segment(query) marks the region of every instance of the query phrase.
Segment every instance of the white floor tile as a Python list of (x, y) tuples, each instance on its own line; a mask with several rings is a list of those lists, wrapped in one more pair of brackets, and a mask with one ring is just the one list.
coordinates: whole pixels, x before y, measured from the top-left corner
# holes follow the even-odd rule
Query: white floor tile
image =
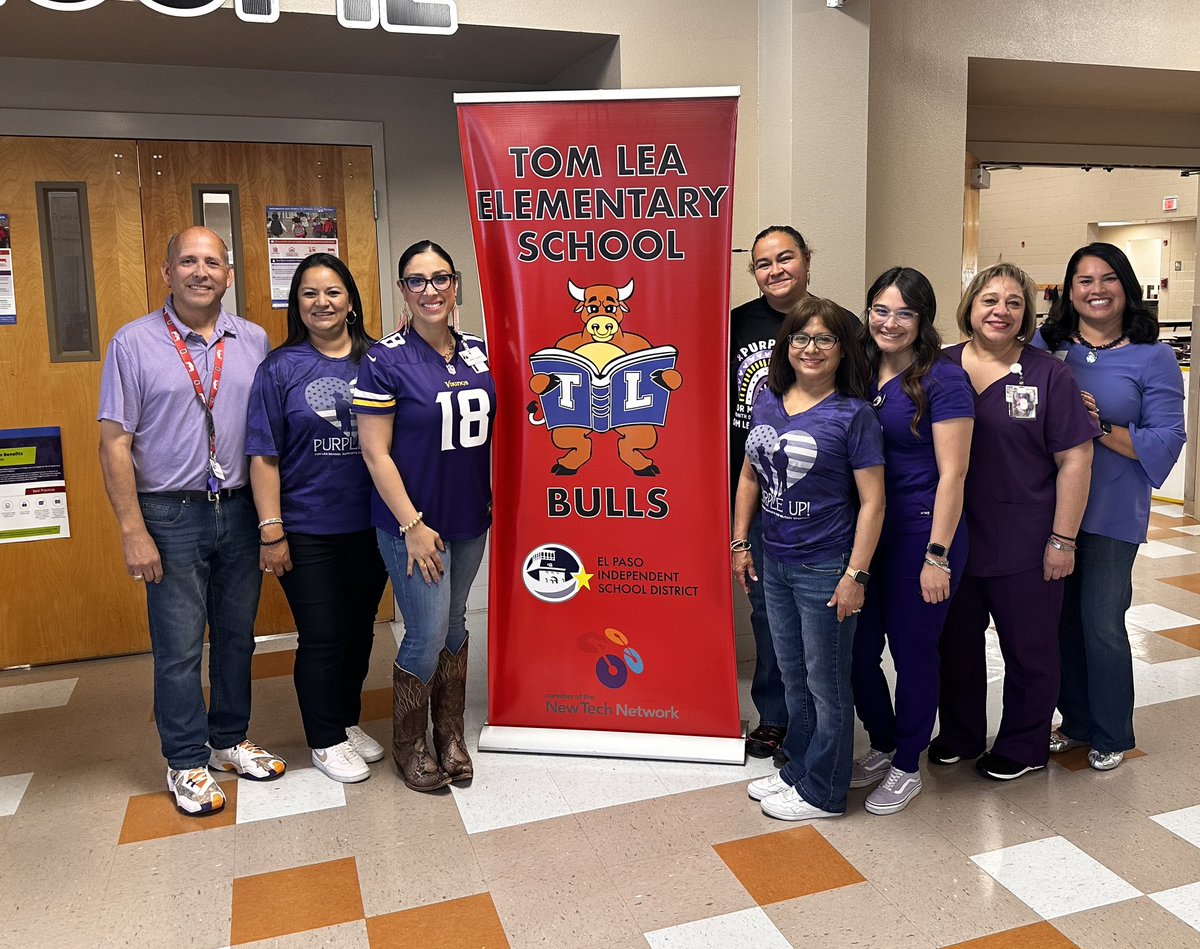
[(283, 778), (267, 782), (239, 780), (236, 823), (240, 824), (344, 806), (346, 802), (343, 784), (332, 780), (315, 768), (288, 769)]
[(12, 815), (16, 813), (31, 778), (33, 777), (33, 773), (26, 773), (12, 775), (0, 776), (0, 817)]
[(541, 759), (536, 756), (491, 754), (475, 757), (475, 776), (469, 785), (450, 786), (467, 834), (472, 834), (571, 814), (573, 810)]
[(722, 765), (682, 762), (650, 761), (650, 766), (653, 772), (672, 794), (702, 789), (737, 782), (748, 782), (776, 771), (772, 759), (747, 757), (745, 766)]
[(1200, 930), (1200, 883), (1193, 883), (1158, 893), (1149, 894), (1151, 898), (1169, 912), (1194, 929)]
[(1180, 547), (1156, 540), (1152, 540), (1141, 545), (1137, 555), (1153, 559), (1157, 559), (1195, 554), (1196, 552), (1187, 548)]
[(727, 949), (731, 946), (753, 947), (757, 949), (790, 949), (789, 942), (759, 906), (745, 910), (657, 930), (643, 935), (651, 949)]
[(639, 801), (669, 795), (669, 790), (654, 772), (647, 760), (558, 756), (547, 760), (547, 770), (574, 813)]
[(973, 856), (971, 860), (1046, 920), (1141, 896), (1141, 892), (1062, 837), (1052, 837)]
[(1200, 695), (1200, 677), (1197, 673), (1196, 663), (1200, 656), (1184, 660), (1176, 660), (1154, 664), (1135, 659), (1133, 663), (1135, 690), (1135, 706), (1140, 707)]
[(0, 687), (0, 714), (58, 707), (68, 704), (79, 678), (64, 679)]
[(297, 648), (298, 637), (296, 633), (285, 633), (260, 637), (256, 637), (255, 648), (255, 653), (263, 653), (283, 651), (293, 651)]
[(1190, 807), (1151, 816), (1151, 819), (1179, 837), (1195, 846), (1200, 847), (1200, 804)]
[(1173, 518), (1184, 518), (1184, 513), (1183, 506), (1176, 503), (1164, 503), (1151, 506), (1150, 510), (1154, 513)]
[(1168, 629), (1173, 629), (1200, 623), (1200, 619), (1178, 612), (1156, 604), (1145, 604), (1132, 607), (1125, 613), (1126, 626), (1143, 631), (1156, 632)]
[(1188, 525), (1184, 526), (1172, 526), (1170, 529), (1180, 533), (1186, 534), (1194, 536), (1200, 535), (1200, 525)]

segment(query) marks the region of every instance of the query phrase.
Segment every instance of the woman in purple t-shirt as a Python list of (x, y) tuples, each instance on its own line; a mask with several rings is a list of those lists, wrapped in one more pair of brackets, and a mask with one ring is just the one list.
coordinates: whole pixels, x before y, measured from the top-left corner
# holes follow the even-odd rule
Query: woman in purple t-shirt
[[(1012, 264), (1000, 263), (984, 269), (972, 280), (957, 310), (957, 322), (968, 342), (946, 349), (946, 356), (967, 371), (975, 393), (975, 424), (963, 502), (971, 544), (959, 588), (951, 603), (941, 639), (940, 732), (929, 747), (929, 762), (946, 765), (977, 756), (976, 771), (993, 780), (1010, 780), (1043, 768), (1048, 760), (1047, 742), (1059, 679), (1058, 626), (1065, 577), (1073, 571), (1075, 538), (1087, 499), (1095, 425), (1089, 417), (1070, 371), (1050, 355), (1025, 343), (1036, 332), (1035, 287), (1028, 275)], [(989, 614), (994, 620), (1005, 665), (1003, 714), (991, 751), (983, 755), (987, 734), (986, 708), (987, 678), (985, 640)]]
[(1067, 580), (1059, 636), (1062, 658), (1059, 703), (1063, 725), (1049, 737), (1051, 754), (1089, 744), (1088, 763), (1095, 770), (1115, 769), (1135, 743), (1133, 725), (1134, 689), (1131, 652), (1124, 617), (1132, 598), (1132, 570), (1139, 544), (1146, 540), (1151, 490), (1165, 482), (1185, 442), (1182, 375), (1172, 349), (1158, 341), (1158, 321), (1142, 303), (1142, 288), (1124, 252), (1110, 243), (1093, 243), (1074, 252), (1067, 265), (1061, 309), (1041, 330), (1042, 342), (1067, 364), (1083, 391), (1084, 402), (1100, 428), (1092, 467), (1091, 490), (1077, 540), (1077, 571)]
[[(853, 752), (853, 704), (850, 687), (851, 652), (856, 616), (863, 606), (869, 567), (884, 516), (883, 437), (872, 409), (861, 398), (867, 370), (853, 318), (831, 301), (810, 298), (795, 306), (785, 319), (769, 365), (767, 386), (755, 404), (736, 496), (731, 567), (744, 588), (758, 579), (755, 556), (761, 568), (772, 637), (783, 680), (789, 720), (783, 748), (788, 760), (780, 772), (750, 783), (748, 793), (769, 816), (791, 821), (837, 816), (845, 811)], [(763, 547), (761, 554), (751, 549), (748, 534), (755, 507), (762, 508)]]
[(250, 398), (245, 451), (251, 456), (250, 475), (260, 523), (261, 568), (279, 579), (295, 618), (298, 634), (294, 678), (301, 715), (314, 766), (336, 781), (358, 782), (371, 776), (367, 763), (383, 759), (384, 748), (359, 727), (362, 686), (368, 671), (376, 612), (387, 578), (370, 523), (370, 480), (360, 452), (350, 409), (350, 392), (362, 358), (373, 341), (363, 329), (361, 296), (349, 270), (341, 260), (325, 253), (305, 257), (294, 274), (288, 297), (288, 337), (258, 367)]
[[(884, 431), (886, 511), (882, 538), (870, 570), (874, 577), (854, 636), (852, 680), (856, 709), (872, 740), (869, 752), (854, 762), (851, 787), (864, 787), (883, 781), (867, 798), (866, 809), (873, 814), (897, 813), (922, 790), (918, 759), (930, 741), (939, 700), (939, 637), (967, 555), (967, 536), (961, 509), (974, 420), (974, 394), (965, 372), (943, 356), (940, 337), (935, 327), (936, 299), (927, 277), (912, 268), (895, 267), (882, 274), (867, 292), (865, 351), (873, 375), (867, 392)], [(886, 638), (897, 674), (894, 710), (881, 662)]]

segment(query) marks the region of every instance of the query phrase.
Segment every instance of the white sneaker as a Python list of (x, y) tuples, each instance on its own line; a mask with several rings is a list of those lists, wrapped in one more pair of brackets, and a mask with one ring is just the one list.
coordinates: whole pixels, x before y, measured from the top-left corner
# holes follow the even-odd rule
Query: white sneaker
[(874, 790), (866, 799), (865, 806), (870, 813), (878, 815), (888, 815), (902, 810), (922, 789), (922, 783), (919, 771), (910, 773), (892, 767), (881, 785)]
[(747, 792), (750, 798), (756, 801), (760, 801), (769, 796), (780, 793), (790, 787), (779, 772), (774, 773), (750, 782), (747, 787)]
[(371, 774), (370, 768), (348, 740), (331, 747), (322, 749), (312, 749), (312, 759), (314, 766), (323, 772), (333, 780), (344, 783), (355, 783), (368, 779)]
[(223, 771), (234, 772), (243, 777), (253, 780), (273, 780), (281, 777), (286, 769), (286, 762), (281, 758), (272, 754), (246, 739), (237, 745), (224, 749), (211, 749), (209, 767)]
[(174, 796), (177, 809), (188, 815), (199, 815), (215, 813), (223, 809), (226, 801), (224, 795), (206, 767), (183, 770), (167, 769), (167, 788)]
[(346, 727), (347, 739), (364, 762), (376, 762), (382, 760), (385, 755), (385, 750), (382, 745), (365, 732), (361, 727), (356, 725)]
[(841, 816), (840, 814), (819, 809), (802, 798), (796, 788), (788, 786), (785, 790), (765, 798), (761, 802), (762, 811), (769, 816), (786, 821), (798, 821)]
[(894, 753), (878, 751), (872, 747), (866, 754), (855, 760), (852, 765), (852, 774), (849, 786), (853, 788), (867, 787), (883, 779), (889, 772)]

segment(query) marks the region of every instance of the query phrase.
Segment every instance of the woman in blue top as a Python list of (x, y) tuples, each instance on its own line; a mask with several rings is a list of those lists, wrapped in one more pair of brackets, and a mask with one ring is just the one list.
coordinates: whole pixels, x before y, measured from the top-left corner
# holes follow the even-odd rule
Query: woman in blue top
[[(870, 570), (873, 577), (854, 636), (852, 681), (856, 709), (872, 740), (869, 752), (855, 762), (850, 787), (864, 787), (883, 780), (866, 800), (867, 811), (883, 815), (899, 812), (922, 788), (918, 759), (930, 741), (939, 698), (939, 638), (968, 550), (962, 506), (974, 419), (974, 394), (965, 372), (944, 357), (935, 324), (936, 298), (927, 277), (912, 268), (896, 267), (883, 273), (868, 290), (865, 351), (872, 375), (867, 394), (877, 412), (884, 434), (886, 509), (882, 538)], [(880, 664), (886, 638), (897, 673), (895, 708)]]
[[(483, 339), (457, 331), (455, 302), (460, 278), (448, 253), (432, 241), (420, 241), (401, 254), (398, 267), (405, 307), (400, 329), (373, 346), (363, 364), (353, 396), (363, 450), (375, 488), (372, 498), (373, 521), (406, 628), (393, 669), (393, 755), (406, 786), (428, 792), (474, 775), (463, 732), (468, 636), (465, 621), (467, 597), (482, 559), (491, 518), (490, 449), (495, 393)], [(425, 742), (431, 708), (436, 760)]]
[(883, 444), (879, 423), (862, 397), (867, 370), (853, 318), (831, 301), (810, 298), (796, 305), (785, 319), (769, 365), (767, 386), (755, 404), (736, 496), (731, 566), (742, 587), (758, 579), (748, 534), (755, 507), (761, 506), (763, 537), (761, 563), (771, 633), (783, 680), (789, 721), (783, 749), (789, 760), (780, 772), (750, 783), (748, 793), (769, 816), (791, 821), (837, 816), (845, 810), (853, 753), (853, 704), (850, 687), (851, 652), (856, 616), (863, 606), (870, 562), (879, 538), (884, 509)]
[(1139, 544), (1145, 542), (1152, 488), (1165, 482), (1185, 442), (1182, 375), (1171, 347), (1158, 343), (1158, 320), (1142, 305), (1142, 289), (1125, 254), (1112, 244), (1094, 243), (1075, 251), (1067, 264), (1061, 310), (1041, 328), (1042, 342), (1072, 369), (1088, 409), (1100, 426), (1093, 459), (1090, 494), (1076, 543), (1076, 572), (1067, 579), (1060, 627), (1061, 683), (1058, 707), (1063, 716), (1061, 728), (1050, 735), (1050, 750), (1056, 753), (1089, 744), (1088, 763), (1096, 770), (1115, 769), (1135, 743), (1133, 727), (1134, 689), (1131, 654), (1124, 617), (1132, 598), (1132, 568)]
[(353, 783), (371, 776), (367, 763), (383, 758), (383, 747), (359, 727), (362, 686), (368, 670), (376, 612), (387, 576), (375, 542), (370, 519), (370, 479), (360, 451), (349, 399), (361, 358), (373, 342), (363, 329), (361, 297), (347, 266), (334, 255), (315, 254), (305, 258), (295, 272), (288, 296), (288, 337), (258, 368), (250, 399), (246, 445), (255, 502), (260, 519), (260, 567), (278, 577), (293, 612), (298, 632), (294, 677), (301, 714), (314, 765), (334, 780)]

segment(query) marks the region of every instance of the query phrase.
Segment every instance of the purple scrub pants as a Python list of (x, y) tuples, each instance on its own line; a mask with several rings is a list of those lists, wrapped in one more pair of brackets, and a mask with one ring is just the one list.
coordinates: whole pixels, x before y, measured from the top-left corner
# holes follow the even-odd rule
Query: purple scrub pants
[[(939, 642), (951, 600), (929, 605), (922, 597), (919, 578), (929, 534), (906, 534), (884, 533), (886, 539), (874, 559), (865, 603), (858, 620), (853, 646), (852, 685), (856, 711), (870, 737), (872, 749), (895, 753), (892, 765), (906, 772), (918, 771), (920, 755), (928, 746), (938, 708), (939, 690)], [(966, 530), (961, 526), (950, 549), (952, 599), (967, 556)], [(896, 692), (894, 709), (886, 678), (880, 665), (886, 639), (896, 670)]]
[(986, 709), (987, 677), (984, 635), (990, 614), (994, 619), (1005, 664), (1002, 720), (991, 750), (1026, 766), (1044, 766), (1048, 761), (1051, 724), (1058, 697), (1060, 671), (1058, 630), (1064, 590), (1064, 581), (1045, 582), (1041, 567), (1008, 576), (964, 577), (949, 609), (941, 640), (941, 691), (939, 708), (940, 728), (936, 743), (943, 752), (976, 758), (985, 750), (987, 733)]

